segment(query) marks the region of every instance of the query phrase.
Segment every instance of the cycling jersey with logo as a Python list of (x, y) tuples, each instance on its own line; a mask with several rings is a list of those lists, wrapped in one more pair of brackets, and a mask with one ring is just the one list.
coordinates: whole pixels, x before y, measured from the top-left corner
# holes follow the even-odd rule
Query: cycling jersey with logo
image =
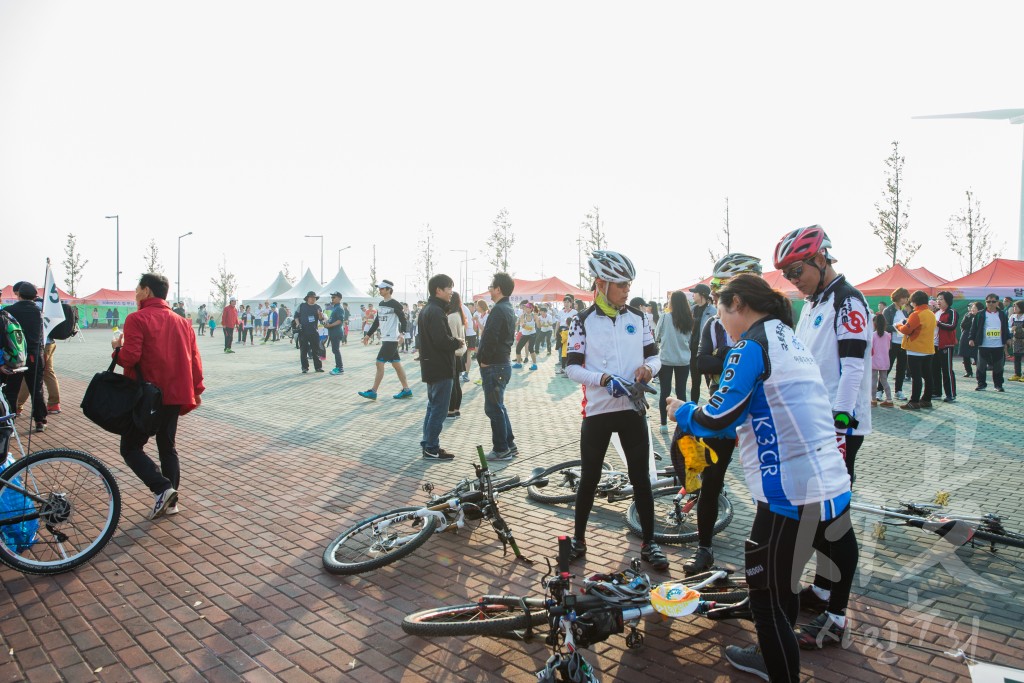
[(676, 412), (677, 421), (683, 431), (701, 437), (739, 438), (740, 456), (746, 482), (754, 498), (769, 505), (775, 513), (798, 519), (797, 506), (822, 501), (825, 520), (841, 514), (848, 504), (850, 496), (850, 479), (836, 442), (831, 409), (815, 359), (793, 330), (777, 319), (766, 319), (754, 324), (728, 354), (719, 389), (703, 407), (687, 402)]

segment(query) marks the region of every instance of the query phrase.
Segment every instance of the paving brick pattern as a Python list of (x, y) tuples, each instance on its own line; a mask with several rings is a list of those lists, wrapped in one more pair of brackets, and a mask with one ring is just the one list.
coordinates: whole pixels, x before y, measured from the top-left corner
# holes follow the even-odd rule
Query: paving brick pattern
[[(105, 461), (116, 472), (124, 500), (119, 530), (107, 548), (89, 565), (59, 577), (28, 577), (4, 568), (0, 593), (0, 681), (11, 681), (530, 681), (549, 654), (541, 642), (526, 643), (486, 638), (427, 640), (403, 634), (402, 616), (418, 609), (473, 600), (483, 593), (536, 594), (557, 534), (572, 531), (572, 506), (543, 506), (529, 501), (521, 489), (502, 498), (502, 508), (532, 566), (513, 561), (488, 528), (433, 538), (421, 550), (392, 566), (358, 577), (333, 577), (321, 569), (322, 548), (345, 527), (378, 511), (424, 502), (423, 482), (446, 488), (471, 473), (476, 444), (491, 447), (480, 388), (467, 384), (461, 418), (447, 421), (441, 444), (459, 456), (453, 463), (427, 463), (418, 456), (425, 392), (416, 363), (406, 363), (415, 398), (396, 402), (398, 382), (389, 368), (376, 403), (355, 395), (371, 385), (376, 347), (344, 346), (345, 375), (300, 374), (297, 352), (284, 342), (222, 354), (221, 338), (200, 337), (209, 387), (202, 408), (181, 420), (177, 438), (182, 459), (181, 514), (151, 523), (144, 518), (153, 498), (120, 460), (116, 439), (87, 423), (77, 407), (89, 377), (108, 363), (108, 335), (98, 331), (60, 345), (56, 358), (65, 409), (31, 447), (81, 447)], [(1024, 667), (1020, 646), (1024, 616), (1024, 555), (1015, 549), (953, 548), (936, 536), (914, 529), (891, 526), (881, 541), (873, 537), (874, 517), (856, 514), (862, 561), (849, 614), (857, 632), (847, 648), (803, 655), (803, 673), (809, 681), (968, 681), (968, 668), (941, 652), (960, 648), (978, 660)], [(961, 379), (961, 401), (926, 412), (876, 411), (876, 430), (858, 456), (857, 498), (864, 501), (931, 500), (938, 490), (948, 491), (957, 510), (1001, 511), (1010, 528), (1024, 529), (1019, 493), (1024, 485), (1024, 456), (1019, 445), (1023, 384), (1008, 383), (1006, 394), (974, 392)], [(722, 662), (722, 646), (754, 642), (751, 624), (691, 619), (645, 622), (645, 647), (631, 651), (617, 635), (586, 653), (605, 681), (755, 680)], [(553, 375), (552, 360), (542, 356), (538, 372), (517, 371), (506, 395), (521, 456), (501, 469), (518, 474), (578, 457), (579, 387)], [(598, 503), (592, 517), (586, 571), (620, 568), (639, 553), (639, 542), (625, 530), (625, 503)], [(753, 513), (736, 463), (726, 477), (737, 516), (715, 542), (719, 564), (742, 566), (742, 543)], [(693, 548), (670, 547), (673, 576)], [(658, 450), (666, 451), (665, 437), (655, 432)]]

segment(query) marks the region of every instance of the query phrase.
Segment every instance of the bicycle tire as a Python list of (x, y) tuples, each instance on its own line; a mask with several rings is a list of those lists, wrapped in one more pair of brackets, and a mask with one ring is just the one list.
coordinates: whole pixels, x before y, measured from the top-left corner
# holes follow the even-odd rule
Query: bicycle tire
[(402, 628), (407, 634), (427, 637), (501, 635), (532, 626), (537, 627), (547, 623), (547, 614), (543, 599), (526, 598), (525, 602), (530, 610), (529, 614), (523, 610), (520, 598), (508, 596), (494, 599), (486, 604), (476, 603), (434, 608), (410, 614), (403, 619)]
[[(678, 489), (674, 488), (661, 489), (654, 492), (655, 526), (654, 541), (661, 543), (682, 544), (693, 542), (698, 538), (696, 505), (681, 519), (676, 519), (673, 497), (678, 493)], [(733, 506), (724, 493), (719, 495), (719, 507), (718, 516), (713, 528), (713, 535), (721, 532), (733, 519)], [(634, 534), (642, 537), (642, 530), (635, 501), (630, 504), (626, 514), (627, 525)]]
[(724, 590), (720, 591), (710, 590), (699, 590), (702, 600), (709, 601), (713, 601), (722, 605), (730, 605), (742, 602), (749, 597), (749, 590), (737, 590), (734, 588), (731, 590)]
[[(555, 465), (544, 471), (541, 476), (549, 480), (544, 488), (533, 485), (527, 486), (527, 493), (529, 498), (535, 501), (547, 504), (569, 503), (575, 501), (579, 480), (579, 472), (568, 472), (576, 468), (581, 468), (582, 460), (572, 460)], [(603, 464), (603, 470), (611, 470), (607, 464)], [(558, 474), (562, 472), (560, 480)]]
[(1007, 531), (1003, 533), (995, 533), (990, 531), (976, 530), (971, 539), (992, 542), (1018, 548), (1024, 548), (1024, 534)]
[(121, 496), (115, 477), (102, 462), (85, 452), (67, 449), (49, 449), (33, 453), (18, 460), (0, 474), (4, 483), (18, 477), (21, 487), (47, 500), (47, 504), (40, 504), (24, 496), (19, 497), (27, 503), (24, 511), (8, 509), (4, 514), (12, 516), (39, 513), (39, 524), (33, 543), (23, 548), (10, 544), (5, 535), (0, 533), (0, 562), (26, 574), (53, 575), (69, 571), (89, 561), (103, 549), (115, 532), (120, 518)]
[(496, 493), (501, 493), (503, 488), (509, 490), (519, 483), (521, 479), (518, 475), (511, 475), (513, 476), (492, 477), (492, 490)]
[[(330, 574), (351, 575), (363, 573), (382, 567), (408, 555), (426, 542), (437, 526), (437, 521), (434, 517), (416, 518), (415, 522), (405, 522), (410, 526), (409, 533), (415, 532), (408, 540), (400, 545), (387, 545), (397, 539), (397, 534), (391, 533), (384, 543), (374, 533), (373, 528), (376, 523), (422, 509), (418, 507), (403, 507), (375, 515), (359, 522), (342, 533), (329, 544), (323, 554), (323, 566)], [(340, 557), (338, 551), (343, 551)]]

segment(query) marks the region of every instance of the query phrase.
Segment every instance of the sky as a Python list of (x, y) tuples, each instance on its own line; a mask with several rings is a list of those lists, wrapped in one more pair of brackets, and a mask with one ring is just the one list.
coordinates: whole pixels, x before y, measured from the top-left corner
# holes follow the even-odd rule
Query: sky
[(821, 223), (831, 236), (839, 270), (860, 283), (885, 264), (885, 252), (868, 224), (876, 219), (892, 140), (904, 155), (910, 238), (924, 244), (911, 263), (952, 279), (963, 273), (945, 238), (946, 226), (972, 188), (1005, 256), (1017, 258), (1023, 126), (976, 120), (913, 121), (916, 115), (1024, 107), (1019, 49), (1024, 3), (882, 2), (838, 3), (386, 2), (68, 2), (0, 0), (0, 284), (42, 279), (47, 256), (63, 289), (65, 241), (72, 232), (87, 263), (77, 293), (116, 287), (118, 245), (113, 214), (120, 215), (120, 287), (131, 290), (143, 270), (146, 245), (154, 239), (174, 293), (180, 243), (181, 294), (205, 302), (219, 263), (236, 274), (242, 298), (268, 287), (286, 261), (292, 274), (309, 267), (319, 279), (323, 240), (323, 280), (331, 280), (340, 261), (357, 287), (366, 288), (375, 251), (378, 276), (394, 280), (399, 299), (423, 296), (417, 265), (427, 225), (434, 238), (436, 269), (480, 292), (493, 271), (483, 250), (497, 212), (507, 208), (515, 236), (509, 270), (522, 279), (554, 275), (576, 283), (579, 225), (597, 205), (612, 248), (630, 256), (639, 271), (632, 292), (649, 298), (709, 275), (729, 200), (732, 249), (769, 259), (779, 237), (792, 228)]

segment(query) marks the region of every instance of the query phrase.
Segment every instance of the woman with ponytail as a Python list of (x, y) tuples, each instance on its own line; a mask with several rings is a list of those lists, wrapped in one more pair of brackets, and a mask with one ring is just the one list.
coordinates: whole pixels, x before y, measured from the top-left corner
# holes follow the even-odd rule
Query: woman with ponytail
[[(799, 680), (799, 649), (841, 644), (847, 626), (845, 613), (859, 553), (850, 518), (850, 478), (837, 445), (830, 402), (815, 359), (794, 332), (792, 308), (787, 298), (754, 274), (736, 275), (719, 292), (718, 310), (721, 323), (735, 343), (726, 356), (720, 386), (705, 406), (670, 399), (670, 409), (678, 425), (677, 436), (688, 434), (703, 438), (739, 438), (739, 452), (746, 482), (756, 502), (756, 512), (745, 550), (745, 569), (759, 646), (726, 648), (725, 658), (736, 667), (774, 681)], [(817, 619), (794, 632), (801, 600), (795, 590), (805, 565), (816, 549), (834, 562), (832, 590), (826, 611)]]

